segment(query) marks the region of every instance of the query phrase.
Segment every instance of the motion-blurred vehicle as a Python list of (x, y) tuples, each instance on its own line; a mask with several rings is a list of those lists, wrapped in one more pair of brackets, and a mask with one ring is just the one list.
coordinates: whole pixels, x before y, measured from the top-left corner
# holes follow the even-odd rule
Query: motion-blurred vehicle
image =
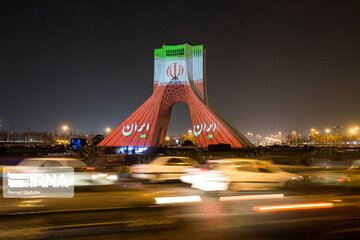
[[(89, 237), (96, 239), (107, 239), (106, 233), (116, 233), (120, 231), (135, 231), (173, 227), (176, 221), (171, 206), (156, 204), (154, 199), (161, 198), (166, 198), (175, 194), (172, 190), (165, 193), (151, 191), (140, 187), (126, 187), (117, 185), (101, 186), (102, 191), (94, 190), (96, 191), (77, 192), (74, 198), (55, 199), (49, 198), (44, 198), (24, 199), (18, 198), (8, 199), (0, 198), (0, 239), (32, 240), (37, 239), (72, 239), (80, 236)], [(64, 229), (66, 234), (64, 238)]]
[(100, 185), (105, 185), (114, 184), (115, 181), (117, 181), (117, 175), (113, 173), (105, 173), (97, 171), (95, 167), (89, 167), (82, 161), (78, 159), (74, 158), (28, 158), (21, 161), (17, 166), (20, 167), (25, 167), (38, 168), (39, 171), (41, 171), (41, 168), (55, 168), (70, 167), (74, 168), (74, 186)]
[(164, 157), (160, 157), (156, 158), (148, 164), (139, 164), (133, 165), (131, 169), (132, 173), (131, 176), (134, 178), (142, 179), (142, 180), (154, 182), (158, 182), (170, 180), (180, 180), (181, 175), (183, 175), (185, 169), (199, 165), (196, 161), (191, 158), (187, 157), (171, 156)]
[(360, 159), (355, 159), (357, 160), (352, 161), (351, 166), (354, 167), (360, 167)]
[(211, 159), (213, 160), (209, 160), (205, 163), (204, 164), (198, 165), (192, 168), (189, 168), (185, 169), (185, 174), (183, 174), (180, 178), (181, 181), (185, 183), (192, 184), (193, 184), (202, 180), (203, 175), (207, 174), (208, 172), (209, 171), (215, 168), (218, 164), (223, 164), (230, 163), (233, 161), (219, 160), (215, 160)]
[(187, 170), (188, 173), (182, 176), (181, 180), (188, 183), (191, 183), (193, 188), (197, 188), (203, 191), (218, 191), (233, 190), (237, 191), (242, 190), (264, 190), (276, 188), (287, 188), (292, 181), (298, 181), (302, 179), (302, 177), (296, 175), (282, 170), (278, 167), (265, 161), (250, 159), (224, 159), (222, 160), (210, 161), (207, 168), (195, 168)]
[(66, 167), (83, 168), (87, 168), (86, 164), (82, 161), (78, 159), (74, 158), (27, 158), (23, 160), (16, 166), (27, 167)]
[(301, 182), (308, 187), (320, 187), (318, 186), (325, 187), (360, 187), (360, 170), (356, 167), (351, 167), (345, 170), (341, 169), (335, 169), (327, 170), (328, 169), (321, 170), (301, 172), (301, 176), (305, 179)]

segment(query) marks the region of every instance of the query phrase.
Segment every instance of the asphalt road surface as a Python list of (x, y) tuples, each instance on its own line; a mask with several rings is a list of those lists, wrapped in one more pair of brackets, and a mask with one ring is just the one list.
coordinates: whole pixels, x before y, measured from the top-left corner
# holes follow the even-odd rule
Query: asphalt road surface
[[(1, 199), (0, 209), (2, 216), (0, 235), (2, 239), (32, 239), (36, 238), (49, 239), (145, 239), (149, 240), (174, 239), (350, 239), (358, 239), (360, 235), (360, 195), (357, 189), (328, 189), (324, 188), (316, 189), (295, 189), (291, 190), (211, 193), (205, 193), (191, 188), (187, 185), (179, 183), (151, 184), (143, 185), (137, 182), (124, 182), (120, 190), (109, 189), (83, 190), (77, 191), (74, 199)], [(202, 200), (197, 202), (160, 205), (153, 204), (156, 197), (174, 197), (177, 196), (197, 196)]]

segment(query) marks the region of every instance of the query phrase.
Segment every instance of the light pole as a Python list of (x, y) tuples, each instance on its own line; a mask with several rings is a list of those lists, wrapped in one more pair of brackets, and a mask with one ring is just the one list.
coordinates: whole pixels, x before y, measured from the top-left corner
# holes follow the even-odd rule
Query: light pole
[(69, 128), (67, 125), (63, 125), (62, 128), (62, 129), (64, 133), (64, 138), (66, 138), (66, 133)]
[(111, 131), (111, 128), (107, 127), (105, 130), (107, 136)]
[(325, 129), (326, 135), (326, 144), (329, 145), (329, 137), (330, 129), (326, 128), (328, 129)]
[(309, 133), (310, 137), (310, 141), (313, 142), (314, 142), (314, 137), (316, 133), (316, 132), (315, 128), (311, 128), (310, 131), (310, 135)]
[(191, 143), (192, 141), (195, 146), (195, 135), (194, 135), (192, 130), (188, 130), (188, 134), (187, 139), (191, 141)]
[(165, 146), (169, 145), (169, 140), (171, 139), (167, 136), (166, 135), (165, 142)]
[(351, 144), (353, 140), (353, 138), (354, 136), (356, 140), (356, 136), (357, 130), (354, 128), (349, 130), (350, 134), (350, 139), (349, 140)]

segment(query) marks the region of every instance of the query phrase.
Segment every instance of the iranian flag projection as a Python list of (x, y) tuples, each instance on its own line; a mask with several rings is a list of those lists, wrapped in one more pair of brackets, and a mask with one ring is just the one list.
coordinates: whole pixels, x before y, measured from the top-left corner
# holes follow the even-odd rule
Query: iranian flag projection
[(208, 104), (206, 89), (206, 80), (204, 77), (205, 68), (204, 59), (204, 49), (202, 45), (194, 46), (187, 44), (172, 46), (163, 45), (161, 49), (155, 49), (154, 54), (155, 59), (154, 68), (154, 85), (153, 94), (134, 112), (101, 142), (99, 146), (157, 146), (162, 145), (166, 136), (172, 108), (173, 104), (180, 101), (187, 103), (189, 108), (197, 147), (206, 147), (210, 144), (217, 144), (222, 143), (229, 144), (233, 147), (247, 147), (253, 144), (228, 122)]

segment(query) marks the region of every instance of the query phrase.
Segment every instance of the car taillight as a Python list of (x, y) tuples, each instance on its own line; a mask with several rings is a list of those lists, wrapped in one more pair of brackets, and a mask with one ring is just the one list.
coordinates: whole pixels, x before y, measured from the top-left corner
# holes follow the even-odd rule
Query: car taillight
[(263, 165), (254, 165), (253, 168), (263, 168), (263, 169), (267, 167)]
[(143, 173), (147, 170), (144, 168), (132, 168), (132, 172), (137, 173)]

